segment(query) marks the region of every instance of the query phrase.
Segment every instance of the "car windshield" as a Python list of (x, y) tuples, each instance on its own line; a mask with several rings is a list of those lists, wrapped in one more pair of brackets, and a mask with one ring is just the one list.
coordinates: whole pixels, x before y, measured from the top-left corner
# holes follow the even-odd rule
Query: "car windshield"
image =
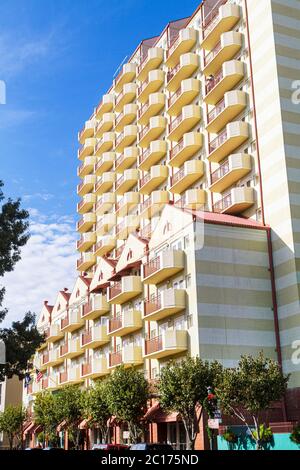
[(131, 449), (134, 450), (144, 450), (146, 449), (146, 445), (144, 444), (135, 444), (131, 446)]

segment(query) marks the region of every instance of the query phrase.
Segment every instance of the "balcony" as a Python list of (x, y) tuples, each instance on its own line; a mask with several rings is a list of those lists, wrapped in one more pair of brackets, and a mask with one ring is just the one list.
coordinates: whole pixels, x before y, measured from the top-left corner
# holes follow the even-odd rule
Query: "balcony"
[(165, 206), (165, 205), (169, 203), (169, 195), (168, 191), (162, 190), (157, 190), (152, 192), (150, 196), (140, 205), (140, 217), (146, 219), (150, 219), (161, 211)]
[(94, 156), (88, 156), (90, 157), (86, 157), (83, 162), (78, 169), (77, 173), (78, 177), (82, 178), (88, 175), (92, 172), (93, 172), (94, 166), (96, 162), (96, 157)]
[(155, 165), (151, 167), (151, 168), (149, 173), (142, 178), (139, 182), (139, 193), (149, 195), (153, 190), (158, 188), (161, 184), (167, 180), (169, 173), (169, 168), (165, 165)]
[(117, 217), (116, 219), (116, 215), (113, 213), (107, 213), (109, 214), (104, 214), (100, 221), (98, 222), (96, 226), (96, 230), (97, 236), (101, 236), (107, 234), (114, 226), (115, 228)]
[(90, 212), (90, 213), (83, 214), (83, 216), (81, 220), (77, 223), (77, 231), (80, 233), (84, 233), (89, 231), (95, 223), (96, 221), (96, 216), (95, 214)]
[(94, 168), (94, 172), (96, 176), (101, 176), (103, 173), (108, 171), (112, 169), (115, 160), (115, 156), (116, 156), (115, 152), (106, 152), (101, 155), (101, 156), (96, 164)]
[(166, 126), (166, 121), (165, 117), (161, 116), (154, 116), (156, 117), (151, 117), (149, 122), (148, 125), (143, 127), (143, 128), (139, 133), (139, 146), (143, 147), (147, 147), (149, 146), (151, 141), (158, 139), (165, 130)]
[(149, 148), (143, 150), (143, 152), (139, 155), (139, 159), (138, 163), (139, 165), (139, 169), (145, 171), (149, 171), (151, 167), (161, 160), (165, 156), (167, 152), (167, 142), (163, 140), (159, 140), (155, 141), (152, 141)]
[(121, 337), (139, 330), (142, 328), (142, 319), (140, 310), (128, 309), (130, 310), (124, 310), (120, 316), (113, 318), (109, 320), (108, 329), (108, 335), (110, 336)]
[(140, 194), (137, 192), (129, 192), (125, 193), (121, 200), (120, 199), (116, 205), (116, 215), (119, 217), (123, 217), (127, 215), (134, 208), (139, 204), (140, 200)]
[(181, 55), (190, 51), (195, 45), (197, 41), (197, 31), (191, 28), (187, 28), (179, 31), (179, 35), (175, 40), (170, 46), (167, 52), (167, 57), (166, 64), (169, 68), (175, 66), (178, 62)]
[(123, 276), (120, 281), (116, 282), (109, 287), (108, 297), (108, 301), (112, 304), (122, 304), (136, 297), (142, 293), (143, 289), (141, 280), (141, 276)]
[(111, 151), (114, 146), (115, 138), (115, 133), (113, 132), (106, 132), (102, 135), (101, 139), (97, 140), (97, 144), (95, 146), (95, 155), (99, 156), (105, 152)]
[(93, 207), (96, 201), (96, 195), (92, 193), (87, 193), (89, 194), (84, 195), (82, 199), (77, 205), (77, 212), (80, 214), (84, 214), (90, 211)]
[(49, 364), (49, 360), (50, 356), (49, 355), (49, 351), (45, 352), (41, 357), (40, 366), (40, 370), (44, 371), (45, 370), (46, 370)]
[(134, 147), (130, 146), (132, 147), (126, 147), (123, 152), (115, 161), (114, 167), (114, 171), (121, 173), (123, 173), (125, 169), (128, 169), (136, 163), (138, 155), (138, 147)]
[(143, 364), (142, 351), (141, 346), (137, 346), (133, 344), (129, 344), (124, 346), (122, 350), (114, 352), (109, 354), (109, 368), (112, 369), (121, 365), (125, 367), (138, 366)]
[(217, 202), (213, 205), (214, 212), (220, 213), (231, 214), (240, 214), (246, 210), (250, 207), (255, 203), (254, 194), (253, 188), (243, 187), (237, 187), (230, 190), (230, 192)]
[(169, 125), (169, 132), (168, 139), (174, 141), (178, 142), (183, 136), (183, 134), (191, 130), (200, 122), (201, 118), (201, 108), (196, 105), (187, 105), (182, 108), (182, 113), (177, 117), (172, 120)]
[(136, 120), (137, 114), (137, 108), (138, 108), (137, 104), (128, 104), (124, 106), (123, 110), (124, 111), (120, 113), (116, 119), (115, 125), (115, 129), (117, 132), (121, 132), (126, 124), (127, 125), (128, 125), (132, 123)]
[(92, 266), (96, 264), (96, 258), (93, 252), (84, 252), (86, 253), (82, 253), (81, 257), (77, 260), (77, 270), (81, 272), (85, 271), (92, 267)]
[(215, 74), (222, 66), (224, 62), (232, 59), (238, 52), (241, 48), (242, 44), (242, 34), (238, 32), (226, 32), (221, 35), (220, 40), (214, 48), (214, 49), (207, 54), (204, 59), (204, 67), (203, 71), (204, 75), (209, 76)]
[(206, 191), (202, 189), (190, 189), (185, 192), (185, 193), (181, 199), (181, 204), (182, 202), (181, 208), (184, 209), (203, 210), (203, 207), (206, 201)]
[[(80, 342), (79, 338), (75, 338), (75, 339), (68, 340), (65, 344), (61, 345), (60, 348), (59, 353), (61, 358), (66, 359), (71, 359), (79, 356), (79, 355), (83, 354), (83, 351), (80, 346)], [(81, 323), (80, 326), (82, 325)]]
[(251, 162), (251, 158), (249, 154), (234, 154), (230, 155), (226, 161), (221, 164), (219, 168), (212, 173), (211, 178), (211, 182), (210, 191), (220, 193), (227, 189), (249, 173), (252, 169)]
[(115, 98), (114, 99), (114, 94), (110, 93), (112, 94), (104, 94), (102, 100), (98, 106), (95, 111), (95, 118), (100, 121), (103, 115), (103, 114), (109, 112), (113, 110)]
[(163, 49), (159, 47), (152, 47), (154, 48), (149, 48), (147, 54), (138, 67), (137, 72), (137, 80), (141, 82), (145, 80), (149, 72), (153, 70), (158, 68), (163, 61), (164, 57), (164, 49)]
[(68, 384), (80, 384), (83, 380), (81, 377), (81, 370), (80, 365), (75, 365), (77, 366), (71, 366), (68, 370)]
[(116, 176), (114, 172), (104, 172), (100, 178), (97, 181), (94, 188), (94, 193), (98, 196), (99, 196), (110, 191), (112, 188), (115, 181)]
[(93, 175), (88, 175), (84, 177), (82, 182), (77, 186), (77, 193), (79, 196), (83, 196), (93, 191), (94, 185), (96, 181), (96, 177)]
[(109, 337), (107, 335), (107, 330), (106, 326), (102, 325), (100, 326), (94, 326), (90, 328), (83, 333), (81, 335), (80, 340), (81, 348), (84, 349), (94, 349), (104, 345), (105, 343), (106, 345), (109, 341)]
[(86, 156), (90, 156), (94, 154), (94, 148), (96, 143), (96, 139), (94, 138), (87, 138), (81, 148), (78, 151), (78, 159), (83, 160)]
[(103, 236), (95, 245), (93, 251), (95, 255), (95, 256), (100, 257), (105, 255), (112, 251), (116, 246), (116, 241), (115, 237), (111, 236)]
[(121, 92), (117, 95), (115, 105), (115, 111), (120, 113), (125, 105), (130, 103), (136, 98), (136, 94), (137, 86), (135, 83), (128, 83), (126, 84), (125, 84)]
[(230, 31), (236, 24), (240, 18), (240, 10), (238, 5), (230, 4), (221, 5), (216, 14), (209, 18), (204, 27), (203, 34), (203, 39), (201, 43), (201, 48), (211, 50), (216, 44), (219, 40), (222, 33)]
[(171, 185), (170, 192), (180, 194), (201, 178), (203, 177), (204, 173), (204, 165), (203, 161), (199, 160), (191, 160), (185, 162), (183, 167), (175, 173), (171, 179)]
[(108, 374), (109, 373), (107, 365), (107, 358), (104, 356), (102, 356), (98, 358), (93, 358), (88, 362), (81, 364), (81, 371), (80, 371), (82, 380), (83, 379), (96, 379), (100, 377), (102, 377)]
[(94, 320), (105, 314), (109, 312), (110, 308), (105, 295), (101, 294), (96, 294), (90, 298), (89, 302), (83, 305), (82, 307), (81, 314), (81, 318), (86, 321), (87, 320)]
[(62, 338), (63, 338), (64, 334), (62, 333), (60, 329), (60, 325), (56, 324), (52, 324), (46, 331), (46, 341), (49, 342), (53, 342), (57, 341)]
[(137, 99), (140, 103), (144, 103), (148, 101), (148, 98), (150, 94), (156, 92), (161, 88), (164, 83), (165, 77), (165, 72), (161, 70), (153, 70), (149, 72), (148, 77), (139, 87), (137, 91)]
[(86, 251), (93, 246), (96, 241), (96, 236), (95, 232), (87, 232), (89, 233), (84, 233), (79, 240), (78, 240), (76, 245), (77, 251), (84, 252)]
[(124, 218), (116, 227), (116, 237), (120, 240), (126, 240), (131, 233), (135, 233), (140, 224), (139, 217), (136, 215), (128, 215), (124, 217)]
[(115, 185), (115, 191), (117, 195), (122, 195), (132, 189), (136, 185), (139, 178), (139, 170), (135, 169), (126, 169), (121, 177), (118, 178)]
[(182, 311), (186, 308), (186, 295), (185, 290), (181, 289), (172, 289), (174, 288), (163, 291), (156, 296), (151, 298), (144, 301), (144, 320), (151, 321), (159, 321), (165, 318), (178, 313)]
[(123, 152), (124, 148), (133, 145), (137, 138), (138, 129), (136, 125), (127, 125), (129, 126), (125, 126), (123, 132), (116, 138), (115, 145), (115, 151), (119, 153)]
[(228, 124), (224, 130), (214, 140), (209, 143), (209, 153), (208, 157), (209, 161), (214, 162), (219, 162), (230, 154), (244, 143), (248, 139), (249, 135), (249, 128), (247, 123), (242, 121), (236, 121)]
[(143, 265), (142, 272), (142, 281), (146, 284), (158, 284), (174, 276), (183, 270), (185, 265), (184, 258), (184, 252), (180, 250), (167, 249), (159, 254), (158, 256), (152, 259), (147, 263)]
[(101, 197), (98, 201), (95, 206), (95, 211), (97, 216), (101, 216), (107, 212), (112, 208), (115, 203), (116, 199), (116, 195), (112, 192), (107, 192), (109, 193), (103, 193)]
[(193, 76), (199, 66), (199, 55), (195, 53), (189, 53), (181, 55), (179, 63), (174, 67), (168, 71), (167, 76), (167, 84), (166, 86), (169, 91), (176, 91), (179, 87), (182, 81)]
[(168, 101), (168, 114), (172, 116), (178, 116), (182, 109), (182, 107), (189, 104), (198, 96), (200, 97), (200, 81), (197, 79), (191, 78), (181, 81), (181, 85), (178, 90), (171, 95)]
[(95, 119), (91, 119), (86, 121), (84, 126), (82, 130), (78, 133), (78, 139), (79, 143), (83, 145), (86, 139), (94, 137), (94, 133)]
[(224, 98), (208, 113), (207, 120), (207, 124), (206, 128), (208, 132), (212, 133), (216, 133), (220, 131), (227, 123), (231, 121), (239, 115), (245, 108), (247, 104), (247, 96), (245, 92), (237, 90), (233, 90), (225, 93)]
[(62, 362), (63, 362), (63, 358), (60, 357), (59, 352), (59, 348), (57, 348), (49, 351), (49, 360), (47, 365), (50, 367), (52, 367), (56, 366)]
[(149, 339), (145, 341), (144, 352), (144, 359), (160, 359), (165, 357), (172, 356), (185, 352), (188, 348), (188, 336), (187, 331), (183, 330), (167, 330), (160, 335), (154, 338)]
[(180, 167), (184, 162), (192, 157), (201, 149), (202, 145), (202, 135), (198, 132), (191, 132), (185, 134), (181, 140), (176, 145), (171, 148), (169, 165), (175, 167)]
[(95, 128), (95, 137), (97, 138), (101, 138), (104, 132), (107, 132), (111, 130), (114, 126), (115, 118), (115, 114), (113, 113), (104, 113), (102, 119), (98, 122), (96, 127)]
[(119, 93), (122, 89), (124, 85), (133, 81), (136, 75), (136, 65), (133, 61), (132, 63), (127, 63), (123, 65), (121, 70), (117, 77), (115, 78), (114, 83), (114, 88), (116, 93)]
[(165, 97), (164, 93), (154, 93), (150, 95), (149, 96), (149, 101), (143, 104), (139, 110), (138, 113), (138, 123), (142, 125), (147, 125), (151, 117), (158, 115), (161, 112), (165, 105)]
[(68, 383), (68, 371), (66, 370), (62, 372), (59, 372), (58, 379), (58, 384), (61, 386), (67, 385)]

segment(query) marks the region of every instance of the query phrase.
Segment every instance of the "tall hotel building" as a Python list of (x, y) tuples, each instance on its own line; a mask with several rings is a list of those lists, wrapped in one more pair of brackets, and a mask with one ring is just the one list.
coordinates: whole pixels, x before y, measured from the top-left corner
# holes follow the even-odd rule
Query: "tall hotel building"
[[(169, 359), (178, 360), (187, 355), (220, 361), (227, 367), (236, 365), (242, 353), (256, 355), (263, 349), (265, 355), (280, 362), (285, 373), (291, 373), (288, 392), (284, 402), (270, 411), (273, 421), (296, 421), (300, 419), (300, 366), (296, 350), (300, 343), (299, 269), (300, 261), (300, 105), (293, 103), (294, 81), (300, 78), (300, 2), (296, 0), (204, 0), (192, 16), (169, 23), (159, 36), (143, 40), (115, 78), (79, 134), (78, 197), (78, 278), (72, 291), (62, 290), (58, 295), (53, 307), (45, 303), (39, 321), (39, 328), (46, 331), (47, 341), (35, 355), (35, 364), (44, 374), (43, 380), (29, 389), (29, 395), (44, 389), (55, 390), (66, 384), (79, 384), (87, 387), (111, 373), (118, 365), (133, 366), (142, 371), (150, 381), (155, 380)], [(179, 416), (165, 414), (153, 400), (148, 403), (149, 439), (184, 447), (185, 437)], [(116, 425), (111, 439), (122, 440), (122, 427)], [(201, 432), (196, 446), (204, 447)]]

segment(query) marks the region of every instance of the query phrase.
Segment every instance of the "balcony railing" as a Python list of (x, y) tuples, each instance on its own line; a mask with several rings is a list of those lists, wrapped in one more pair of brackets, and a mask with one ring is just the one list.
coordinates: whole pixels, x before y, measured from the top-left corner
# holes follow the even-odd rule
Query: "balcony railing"
[(87, 344), (92, 342), (93, 335), (92, 332), (92, 328), (88, 329), (90, 330), (86, 330), (83, 334), (82, 332), (82, 346), (86, 345)]
[(150, 239), (151, 238), (152, 230), (151, 223), (148, 224), (140, 230), (139, 234), (140, 238), (146, 239)]
[(120, 281), (111, 285), (110, 290), (110, 298), (113, 298), (120, 294), (122, 291), (122, 282)]
[(160, 309), (162, 304), (161, 301), (161, 296), (160, 294), (156, 295), (158, 296), (152, 297), (148, 300), (145, 300), (144, 307), (144, 316), (147, 316), (156, 311)]
[(214, 207), (214, 212), (216, 212), (218, 213), (222, 212), (232, 205), (232, 196), (230, 192), (229, 194), (225, 195), (221, 200), (214, 204), (213, 209)]
[(146, 210), (150, 207), (152, 203), (152, 199), (151, 196), (147, 198), (140, 206), (140, 213)]
[(172, 94), (168, 100), (168, 107), (172, 106), (172, 105), (182, 93), (182, 88), (180, 87), (177, 91)]
[(170, 154), (170, 160), (174, 158), (184, 147), (184, 140), (183, 138), (171, 149)]
[(213, 78), (209, 79), (207, 79), (206, 88), (206, 95), (222, 80), (224, 76), (223, 71), (224, 70), (220, 70)]
[(183, 118), (183, 114), (180, 114), (180, 115), (172, 120), (169, 124), (169, 133), (171, 132), (182, 122)]
[(162, 335), (160, 335), (153, 338), (151, 338), (145, 341), (145, 354), (148, 355), (161, 350), (163, 346), (163, 342)]
[(171, 179), (171, 185), (173, 185), (177, 183), (179, 181), (185, 176), (186, 172), (184, 167), (177, 171), (173, 176)]
[(180, 37), (179, 30), (178, 32), (174, 38), (173, 39), (169, 46), (169, 49), (167, 51), (167, 58), (172, 54), (178, 45), (180, 41)]
[(178, 64), (174, 67), (168, 71), (167, 76), (167, 82), (168, 84), (171, 80), (177, 73), (181, 67), (181, 64), (180, 63)]
[(230, 170), (230, 165), (228, 160), (226, 160), (218, 169), (211, 174), (211, 181), (212, 185), (214, 183), (227, 174)]
[(148, 262), (144, 267), (144, 276), (145, 278), (151, 275), (160, 269), (160, 257), (156, 257)]
[(120, 316), (121, 317), (116, 317), (110, 320), (109, 323), (109, 331), (110, 333), (115, 331), (121, 328), (122, 326), (122, 317)]
[(65, 383), (68, 381), (68, 372), (66, 371), (62, 371), (64, 372), (60, 372), (59, 377), (59, 382), (60, 384)]
[(221, 41), (219, 41), (212, 51), (209, 52), (204, 58), (204, 64), (205, 66), (209, 64), (216, 56), (221, 50), (222, 49), (222, 45)]
[(149, 79), (147, 79), (141, 84), (142, 85), (138, 87), (137, 92), (137, 96), (138, 98), (147, 86), (149, 83)]
[(225, 102), (225, 98), (223, 98), (214, 108), (208, 115), (207, 118), (207, 122), (209, 123), (213, 121), (225, 108), (226, 103)]
[(122, 353), (121, 351), (117, 351), (117, 352), (110, 353), (109, 358), (109, 367), (114, 367), (120, 365), (122, 362)]
[(69, 345), (67, 341), (66, 343), (60, 346), (60, 355), (61, 357), (67, 354), (69, 350)]
[(139, 133), (138, 136), (139, 141), (141, 141), (141, 140), (146, 134), (150, 129), (150, 121), (146, 127), (145, 125)]
[(221, 145), (226, 141), (227, 137), (227, 129), (225, 129), (222, 133), (217, 136), (214, 140), (209, 143), (209, 153), (211, 153), (214, 151)]

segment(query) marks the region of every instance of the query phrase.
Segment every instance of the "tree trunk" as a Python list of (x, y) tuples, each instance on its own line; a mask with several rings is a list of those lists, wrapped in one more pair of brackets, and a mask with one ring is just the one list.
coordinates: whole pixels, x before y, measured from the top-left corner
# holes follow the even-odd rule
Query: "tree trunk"
[(9, 447), (11, 451), (13, 449), (13, 445), (14, 437), (12, 436), (10, 436), (8, 437), (9, 441)]

